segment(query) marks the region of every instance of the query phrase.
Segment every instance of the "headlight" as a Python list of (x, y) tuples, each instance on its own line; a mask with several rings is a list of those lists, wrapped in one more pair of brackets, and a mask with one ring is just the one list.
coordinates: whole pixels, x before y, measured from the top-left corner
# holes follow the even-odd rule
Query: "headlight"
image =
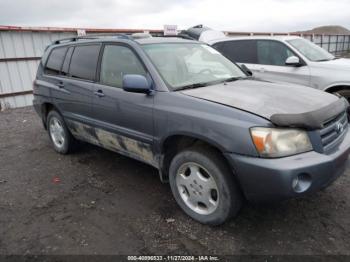
[(311, 143), (307, 134), (305, 131), (298, 129), (267, 128), (266, 128), (260, 127), (255, 127), (250, 129), (253, 141), (257, 150), (262, 157), (266, 157), (270, 158), (288, 156), (304, 152), (310, 151), (313, 149)]

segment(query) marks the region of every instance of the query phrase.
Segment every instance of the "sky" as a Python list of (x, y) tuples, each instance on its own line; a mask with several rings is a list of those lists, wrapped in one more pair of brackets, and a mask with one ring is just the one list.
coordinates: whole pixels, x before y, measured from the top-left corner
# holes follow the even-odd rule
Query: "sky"
[(31, 26), (80, 27), (99, 28), (162, 29), (164, 24), (177, 24), (179, 29), (185, 29), (198, 24), (202, 24), (214, 29), (233, 31), (291, 32), (301, 30), (306, 30), (323, 25), (339, 25), (350, 28), (350, 0), (224, 0), (94, 0), (0, 0), (0, 25)]

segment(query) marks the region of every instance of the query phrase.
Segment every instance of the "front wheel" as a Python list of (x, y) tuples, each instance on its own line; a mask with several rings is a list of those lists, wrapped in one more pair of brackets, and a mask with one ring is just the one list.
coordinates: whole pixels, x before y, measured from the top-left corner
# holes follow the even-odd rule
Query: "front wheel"
[(169, 181), (175, 199), (186, 214), (203, 224), (218, 225), (223, 223), (238, 213), (242, 204), (242, 196), (240, 191), (231, 171), (225, 162), (222, 156), (212, 149), (205, 147), (194, 147), (181, 152), (175, 156), (170, 165), (169, 174)]

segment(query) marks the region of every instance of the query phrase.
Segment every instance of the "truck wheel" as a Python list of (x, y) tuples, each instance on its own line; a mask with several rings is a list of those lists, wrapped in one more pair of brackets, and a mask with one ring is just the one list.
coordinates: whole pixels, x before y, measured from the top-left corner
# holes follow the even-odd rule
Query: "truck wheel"
[(224, 161), (222, 156), (212, 149), (205, 147), (194, 147), (181, 152), (176, 155), (171, 162), (169, 172), (169, 180), (172, 192), (176, 201), (184, 211), (189, 216), (203, 224), (218, 225), (223, 223), (237, 214), (241, 207), (243, 198), (239, 188), (230, 169)]
[(71, 134), (67, 128), (63, 119), (59, 113), (54, 110), (53, 110), (48, 113), (47, 120), (47, 128), (50, 139), (56, 152), (60, 153), (61, 154), (67, 154), (73, 148), (75, 141), (74, 137)]

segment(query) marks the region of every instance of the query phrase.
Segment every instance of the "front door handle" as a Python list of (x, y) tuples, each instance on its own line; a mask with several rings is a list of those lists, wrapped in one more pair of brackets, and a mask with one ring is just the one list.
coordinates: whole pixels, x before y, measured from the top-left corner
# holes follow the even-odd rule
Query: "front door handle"
[(261, 67), (260, 70), (261, 73), (264, 73), (266, 71), (265, 68)]
[(102, 90), (97, 90), (99, 91), (95, 91), (94, 94), (99, 97), (104, 97), (105, 95)]

